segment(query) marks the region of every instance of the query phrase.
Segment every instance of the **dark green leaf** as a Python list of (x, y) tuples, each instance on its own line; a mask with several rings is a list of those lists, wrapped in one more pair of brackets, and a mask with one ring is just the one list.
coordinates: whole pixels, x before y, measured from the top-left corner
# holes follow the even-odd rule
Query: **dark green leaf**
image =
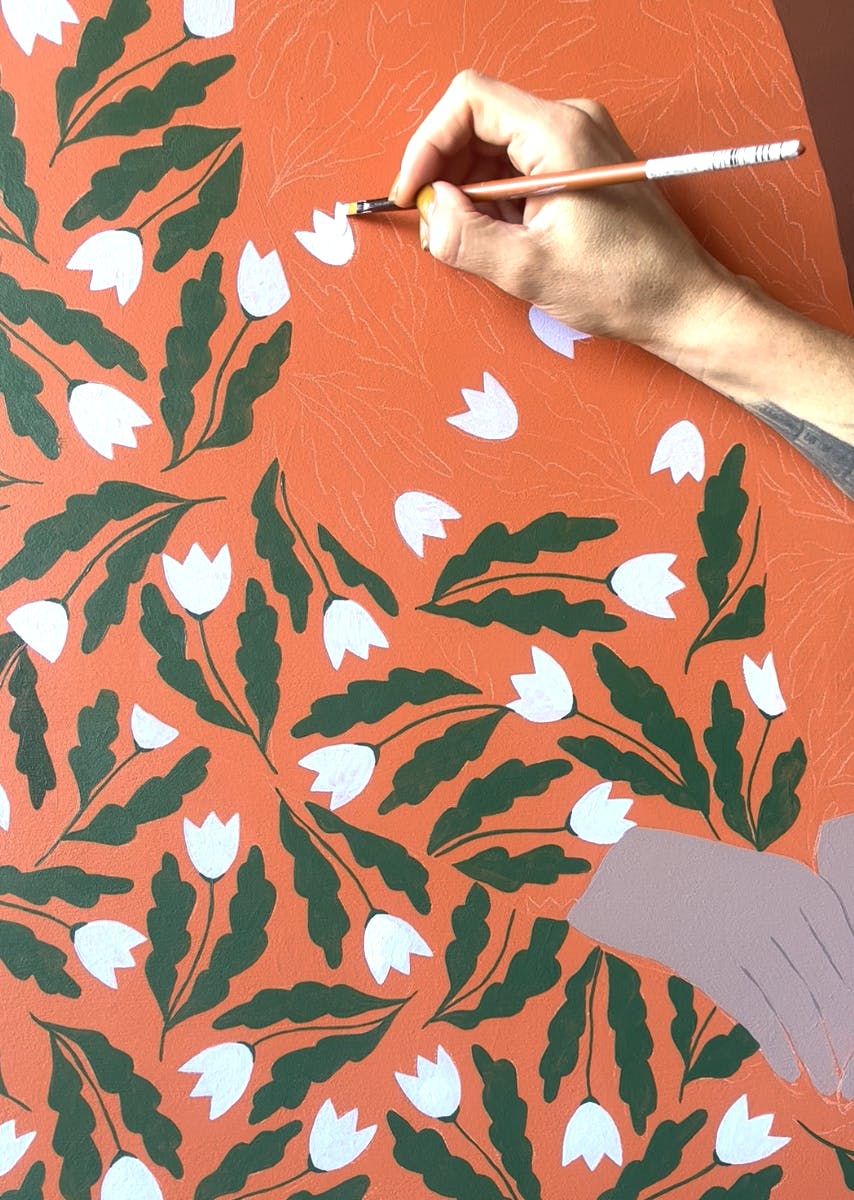
[(707, 769), (699, 762), (690, 726), (684, 719), (676, 716), (666, 692), (642, 667), (629, 667), (605, 644), (597, 644), (592, 647), (599, 677), (609, 691), (615, 710), (639, 725), (646, 739), (667, 753), (678, 765), (681, 777), (693, 803), (685, 806), (709, 815), (709, 782)]
[(26, 244), (33, 249), (35, 231), (38, 215), (38, 204), (35, 193), (27, 184), (25, 176), (26, 158), (24, 145), (14, 134), (16, 119), (15, 105), (11, 95), (0, 87), (0, 193), (7, 209), (19, 220)]
[(704, 507), (696, 520), (706, 553), (697, 563), (697, 579), (706, 599), (709, 617), (713, 617), (718, 611), (729, 587), (729, 572), (738, 560), (743, 544), (738, 532), (741, 521), (747, 509), (748, 497), (740, 485), (745, 458), (745, 447), (736, 443), (726, 454), (718, 473), (709, 477), (704, 488)]
[(731, 1185), (716, 1186), (704, 1192), (700, 1200), (769, 1200), (771, 1192), (783, 1178), (783, 1169), (777, 1165), (771, 1165), (758, 1171), (744, 1174)]
[(69, 145), (101, 136), (134, 136), (144, 130), (167, 125), (179, 109), (195, 106), (204, 101), (208, 87), (231, 69), (235, 61), (233, 55), (223, 55), (196, 63), (179, 62), (170, 67), (154, 87), (135, 86), (123, 94), (120, 100), (108, 103), (96, 111), (94, 115), (64, 143)]
[(606, 780), (629, 782), (632, 789), (640, 795), (662, 795), (670, 804), (698, 811), (697, 798), (647, 759), (634, 751), (621, 751), (606, 740), (596, 735), (582, 738), (567, 736), (558, 739), (558, 745), (569, 755), (590, 767)]
[(455, 937), (447, 946), (445, 952), (445, 965), (450, 988), (440, 1006), (440, 1011), (450, 1003), (473, 975), (480, 955), (489, 942), (490, 932), (487, 920), (491, 906), (488, 893), (478, 884), (473, 884), (462, 904), (454, 908), (450, 919)]
[(590, 871), (590, 864), (586, 859), (568, 857), (560, 846), (555, 844), (544, 844), (512, 857), (504, 847), (492, 847), (454, 865), (457, 869), (470, 878), (475, 879), (505, 893), (515, 892), (527, 884), (552, 885), (563, 875), (575, 875)]
[(244, 153), (242, 144), (238, 144), (199, 189), (195, 204), (165, 219), (158, 229), (159, 246), (152, 263), (155, 270), (165, 272), (177, 264), (189, 251), (203, 249), (212, 239), (220, 222), (234, 212), (238, 198)]
[(747, 818), (743, 788), (743, 762), (739, 747), (739, 741), (744, 725), (744, 712), (733, 706), (730, 690), (724, 681), (718, 680), (713, 687), (711, 701), (711, 724), (704, 732), (703, 737), (707, 750), (715, 766), (713, 781), (715, 792), (722, 804), (722, 814), (727, 825), (742, 838), (752, 842), (751, 829)]
[(64, 969), (67, 959), (66, 954), (54, 946), (39, 940), (28, 927), (11, 921), (0, 920), (0, 959), (13, 976), (21, 981), (31, 978), (46, 995), (60, 995), (74, 999), (80, 995), (80, 987)]
[(843, 1176), (843, 1180), (848, 1190), (854, 1193), (854, 1154), (841, 1147), (835, 1147), (835, 1154)]
[(254, 965), (262, 955), (268, 944), (266, 927), (274, 906), (276, 890), (266, 877), (261, 849), (252, 846), (246, 860), (237, 871), (237, 889), (229, 904), (229, 931), (217, 939), (210, 957), (209, 965), (196, 977), (188, 998), (169, 1021), (170, 1029), (189, 1018), (211, 1010), (228, 996), (231, 981)]
[(512, 1016), (522, 1011), (528, 999), (546, 993), (560, 978), (560, 968), (556, 956), (566, 938), (569, 928), (566, 922), (539, 917), (534, 920), (528, 946), (512, 956), (504, 980), (490, 984), (481, 995), (474, 1010), (453, 1010), (445, 1013), (441, 1019), (463, 1029), (472, 1029), (485, 1020)]
[(554, 780), (566, 776), (572, 769), (572, 764), (562, 759), (554, 759), (528, 765), (517, 759), (511, 759), (497, 767), (485, 777), (472, 780), (465, 787), (456, 805), (442, 813), (435, 824), (426, 849), (431, 854), (455, 839), (478, 829), (484, 818), (509, 811), (517, 798), (542, 795)]
[(115, 765), (115, 755), (111, 748), (119, 732), (117, 719), (119, 706), (118, 695), (110, 689), (101, 689), (92, 707), (85, 707), (80, 710), (77, 720), (78, 744), (68, 752), (68, 762), (76, 781), (81, 811), (87, 807), (93, 790), (110, 772)]
[(77, 344), (100, 366), (106, 369), (119, 367), (136, 380), (146, 379), (146, 372), (140, 361), (138, 353), (127, 341), (105, 328), (100, 318), (90, 312), (69, 308), (60, 296), (43, 290), (22, 288), (11, 275), (0, 271), (0, 310), (14, 325), (21, 325), (30, 320), (40, 327), (46, 335), (59, 345)]
[(240, 643), (234, 661), (245, 681), (245, 695), (251, 709), (258, 721), (261, 750), (266, 750), (268, 738), (278, 710), (280, 691), (277, 680), (283, 658), (276, 640), (278, 621), (277, 613), (267, 602), (262, 585), (256, 579), (249, 579), (245, 586), (245, 611), (236, 619)]
[(705, 1125), (707, 1118), (706, 1110), (696, 1110), (680, 1122), (665, 1120), (657, 1126), (645, 1148), (642, 1159), (630, 1161), (622, 1170), (615, 1185), (600, 1195), (599, 1200), (637, 1200), (643, 1190), (667, 1178), (679, 1167), (685, 1147)]
[(550, 1103), (556, 1099), (562, 1079), (571, 1075), (578, 1063), (580, 1042), (587, 1026), (587, 992), (598, 971), (603, 953), (599, 947), (595, 947), (565, 985), (563, 1002), (548, 1026), (547, 1044), (539, 1065), (539, 1074), (543, 1081), (544, 1099)]
[(440, 575), (433, 593), (433, 600), (438, 599), (460, 582), (475, 579), (485, 574), (494, 563), (533, 563), (541, 552), (568, 553), (576, 549), (582, 542), (600, 540), (616, 531), (617, 523), (608, 518), (573, 518), (559, 512), (552, 512), (539, 517), (515, 533), (510, 533), (503, 523), (495, 523), (486, 527), (463, 553), (450, 559)]
[(24, 1179), (19, 1187), (5, 1192), (0, 1196), (0, 1200), (44, 1200), (43, 1187), (46, 1173), (44, 1163), (39, 1161), (31, 1165)]
[(668, 982), (668, 993), (675, 1013), (670, 1026), (671, 1038), (682, 1059), (683, 1065), (687, 1069), (690, 1062), (692, 1042), (697, 1028), (697, 1016), (694, 1006), (694, 987), (677, 976), (671, 976)]
[(366, 1176), (355, 1176), (318, 1193), (301, 1190), (291, 1195), (287, 1200), (362, 1200), (370, 1185), (370, 1179)]
[(272, 1064), (271, 1081), (255, 1092), (249, 1123), (259, 1124), (281, 1108), (293, 1109), (302, 1104), (313, 1083), (327, 1081), (347, 1063), (363, 1061), (373, 1052), (395, 1019), (396, 1010), (365, 1032), (335, 1035), (322, 1038), (316, 1045), (302, 1048), (283, 1055)]
[(125, 39), (144, 25), (151, 18), (147, 0), (112, 0), (105, 17), (94, 17), (88, 21), (81, 36), (75, 64), (60, 71), (56, 81), (56, 107), (60, 135), (65, 132), (72, 109), (77, 100), (94, 88), (102, 73), (119, 61), (125, 51)]
[(281, 1162), (287, 1146), (302, 1129), (302, 1122), (292, 1121), (277, 1129), (262, 1131), (249, 1142), (238, 1143), (229, 1150), (217, 1168), (197, 1185), (193, 1200), (217, 1200), (221, 1197), (243, 1190), (250, 1176), (272, 1168)]
[(393, 668), (385, 680), (361, 680), (350, 683), (344, 693), (325, 696), (313, 701), (309, 715), (296, 723), (291, 730), (293, 736), (298, 738), (319, 733), (325, 737), (336, 737), (358, 724), (376, 724), (406, 704), (420, 706), (448, 696), (480, 694), (480, 689), (439, 669), (420, 671), (404, 668)]
[(294, 552), (296, 537), (290, 526), (282, 519), (276, 507), (276, 491), (279, 486), (284, 498), (284, 477), (280, 475), (278, 459), (274, 459), (265, 473), (253, 497), (251, 511), (256, 520), (255, 548), (257, 553), (269, 563), (274, 589), (288, 600), (293, 628), (299, 634), (306, 629), (309, 597), (312, 590), (312, 579)]
[(657, 1089), (649, 1063), (653, 1049), (653, 1041), (647, 1022), (647, 1008), (641, 993), (639, 974), (631, 965), (606, 952), (605, 957), (608, 973), (608, 1021), (615, 1034), (615, 1059), (619, 1072), (619, 1095), (628, 1105), (635, 1134), (645, 1134), (648, 1118), (655, 1110), (657, 1102)]
[(329, 1016), (343, 1019), (399, 1005), (401, 1000), (369, 995), (346, 985), (328, 985), (311, 981), (302, 981), (289, 988), (273, 988), (263, 989), (254, 995), (251, 1000), (226, 1011), (214, 1020), (213, 1028), (226, 1029), (242, 1026), (253, 1029), (265, 1028), (287, 1020), (299, 1024), (309, 1023), (322, 1017)]
[(140, 1135), (148, 1157), (178, 1180), (183, 1176), (183, 1168), (176, 1151), (182, 1140), (181, 1133), (175, 1124), (159, 1110), (162, 1095), (148, 1080), (135, 1072), (133, 1059), (125, 1052), (114, 1047), (100, 1032), (51, 1024), (48, 1028), (55, 1034), (74, 1043), (86, 1058), (101, 1089), (118, 1097), (124, 1126), (132, 1133)]
[(0, 390), (5, 402), (9, 424), (15, 435), (31, 439), (44, 456), (54, 461), (59, 454), (58, 426), (50, 414), (37, 399), (44, 387), (44, 381), (31, 365), (14, 353), (7, 333), (0, 327)]
[(392, 1110), (387, 1113), (387, 1120), (395, 1142), (393, 1153), (398, 1164), (406, 1170), (421, 1176), (426, 1187), (432, 1192), (452, 1200), (506, 1200), (504, 1194), (490, 1178), (476, 1172), (467, 1160), (451, 1154), (441, 1134), (432, 1127), (417, 1131), (401, 1116)]
[(554, 589), (544, 589), (516, 595), (503, 587), (477, 600), (462, 600), (440, 604), (432, 603), (421, 606), (422, 610), (432, 614), (458, 619), (482, 629), (494, 623), (531, 636), (545, 628), (567, 637), (574, 637), (582, 631), (611, 632), (624, 629), (627, 623), (620, 617), (608, 613), (601, 601), (591, 599), (573, 603), (567, 600), (562, 592)]
[(236, 369), (228, 381), (221, 415), (217, 427), (201, 444), (203, 448), (217, 448), (235, 445), (245, 440), (252, 432), (254, 421), (253, 406), (258, 399), (271, 391), (279, 381), (282, 366), (288, 359), (291, 347), (292, 323), (284, 320), (266, 341), (252, 347), (246, 366)]
[(199, 279), (186, 280), (181, 291), (181, 325), (171, 328), (166, 337), (166, 365), (160, 373), (160, 383), (163, 394), (159, 410), (172, 440), (170, 466), (177, 463), (183, 451), (185, 435), (194, 417), (196, 408), (194, 390), (211, 366), (210, 340), (226, 314), (226, 301), (220, 290), (223, 260), (219, 252), (209, 254)]
[(106, 481), (93, 494), (71, 495), (61, 512), (36, 522), (27, 529), (21, 549), (0, 569), (0, 591), (23, 579), (36, 580), (47, 574), (65, 554), (82, 549), (112, 521), (122, 521), (159, 502), (179, 502), (181, 498), (128, 482)]
[(182, 880), (177, 859), (169, 852), (163, 855), (161, 867), (152, 880), (151, 889), (154, 906), (147, 914), (147, 928), (151, 949), (145, 963), (145, 973), (149, 986), (164, 1019), (168, 1016), (170, 1003), (177, 979), (177, 966), (188, 954), (191, 944), (187, 926), (196, 901), (196, 891), (190, 883)]
[(134, 883), (128, 878), (89, 873), (75, 866), (45, 868), (22, 872), (12, 865), (2, 865), (0, 869), (0, 895), (12, 895), (37, 905), (47, 904), (51, 899), (58, 899), (80, 908), (88, 909), (94, 907), (104, 895), (122, 895), (131, 891)]
[(501, 709), (482, 716), (456, 723), (450, 726), (438, 737), (419, 745), (411, 759), (398, 768), (393, 777), (393, 791), (380, 803), (379, 812), (384, 814), (403, 805), (419, 805), (441, 782), (453, 780), (468, 762), (474, 761), (483, 753), (490, 738), (507, 710)]
[(280, 838), (284, 848), (294, 859), (294, 890), (308, 902), (308, 933), (313, 943), (322, 949), (328, 966), (335, 968), (341, 965), (343, 939), (350, 927), (350, 919), (339, 898), (341, 883), (339, 876), (328, 860), (317, 848), (307, 833), (296, 821), (288, 806), (282, 801), (280, 805)]
[(57, 1114), (52, 1144), (53, 1149), (62, 1161), (58, 1182), (60, 1191), (65, 1200), (90, 1200), (92, 1188), (101, 1175), (102, 1161), (92, 1136), (96, 1126), (94, 1114), (83, 1096), (83, 1082), (77, 1070), (62, 1051), (56, 1038), (51, 1035), (50, 1042), (52, 1067), (47, 1099), (49, 1105)]
[(106, 557), (104, 564), (106, 577), (85, 601), (83, 611), (86, 622), (81, 647), (85, 653), (91, 653), (101, 644), (110, 626), (120, 625), (126, 613), (130, 586), (141, 580), (152, 556), (163, 552), (172, 533), (181, 519), (190, 509), (190, 504), (181, 504), (169, 509), (137, 534), (123, 543)]
[(380, 576), (351, 556), (336, 538), (323, 526), (318, 524), (318, 537), (320, 546), (332, 556), (341, 579), (347, 585), (352, 587), (363, 586), (376, 603), (389, 615), (393, 617), (398, 616), (399, 608), (397, 599), (389, 586)]
[(723, 615), (699, 643), (702, 646), (717, 642), (739, 640), (759, 636), (765, 630), (765, 587), (764, 583), (750, 585), (741, 595), (734, 611)]
[(801, 805), (795, 790), (803, 777), (806, 767), (806, 756), (803, 742), (799, 737), (793, 744), (790, 750), (781, 752), (776, 758), (773, 766), (771, 787), (761, 802), (756, 823), (756, 845), (759, 850), (765, 850), (787, 832), (793, 825), (800, 811)]
[(127, 844), (135, 838), (139, 826), (159, 820), (178, 811), (185, 795), (199, 787), (206, 778), (210, 751), (206, 748), (198, 747), (183, 756), (165, 776), (156, 776), (142, 784), (132, 795), (125, 805), (107, 804), (96, 814), (88, 825), (67, 833), (65, 839), (116, 846)]
[(20, 655), (9, 679), (8, 690), (14, 700), (9, 719), (9, 730), (18, 736), (18, 746), (15, 759), (15, 768), (27, 778), (30, 802), (35, 810), (40, 808), (47, 792), (53, 790), (56, 784), (55, 770), (44, 737), (48, 727), (47, 719), (36, 691), (38, 675), (26, 649)]
[(307, 806), (320, 828), (326, 833), (339, 834), (344, 837), (356, 862), (362, 867), (377, 869), (387, 887), (395, 891), (404, 893), (417, 912), (425, 915), (430, 912), (431, 904), (426, 888), (429, 877), (427, 869), (400, 844), (387, 838), (358, 828), (346, 822), (335, 813), (316, 804), (308, 802)]
[(196, 660), (188, 658), (186, 653), (187, 631), (183, 618), (170, 612), (158, 588), (152, 584), (146, 584), (141, 591), (142, 616), (139, 624), (143, 635), (158, 655), (157, 670), (162, 679), (171, 687), (192, 701), (199, 716), (213, 724), (232, 730), (243, 730), (242, 724), (211, 692), (201, 668)]
[(182, 125), (165, 130), (160, 144), (130, 149), (123, 153), (116, 164), (96, 171), (92, 176), (89, 191), (77, 200), (63, 218), (63, 228), (75, 231), (96, 218), (112, 222), (122, 216), (140, 193), (153, 191), (171, 170), (184, 171), (192, 169), (240, 132), (239, 128), (218, 129), (192, 125)]
[(516, 1069), (508, 1059), (493, 1059), (484, 1048), (476, 1045), (472, 1047), (473, 1060), (483, 1083), (482, 1098), (484, 1109), (491, 1119), (489, 1134), (492, 1144), (499, 1152), (503, 1166), (515, 1182), (522, 1200), (541, 1200), (541, 1184), (532, 1170), (533, 1151), (526, 1133), (528, 1106), (519, 1096)]
[(703, 1046), (693, 1064), (685, 1075), (685, 1084), (703, 1078), (726, 1079), (735, 1074), (746, 1060), (759, 1050), (759, 1044), (743, 1026), (737, 1024), (725, 1034), (712, 1037)]

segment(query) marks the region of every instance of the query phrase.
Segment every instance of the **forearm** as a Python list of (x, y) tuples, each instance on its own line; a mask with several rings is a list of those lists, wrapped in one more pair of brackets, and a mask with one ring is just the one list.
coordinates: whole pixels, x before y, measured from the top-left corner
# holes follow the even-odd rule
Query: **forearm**
[(777, 303), (748, 281), (734, 279), (731, 285), (724, 283), (705, 311), (688, 318), (675, 339), (648, 348), (747, 409), (787, 440), (848, 496), (854, 499), (854, 338), (814, 323)]

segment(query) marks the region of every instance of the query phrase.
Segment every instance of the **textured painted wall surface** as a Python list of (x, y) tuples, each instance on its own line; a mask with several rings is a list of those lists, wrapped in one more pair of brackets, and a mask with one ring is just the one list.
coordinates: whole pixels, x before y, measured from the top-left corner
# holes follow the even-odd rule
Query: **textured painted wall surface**
[[(811, 136), (793, 67), (771, 3), (708, 4), (472, 0), (458, 6), (256, 0), (206, 4), (0, 2), (0, 370), (2, 454), (0, 865), (0, 1170), (6, 1197), (213, 1199), (220, 1196), (510, 1198), (764, 1200), (854, 1190), (850, 1125), (854, 917), (847, 822), (852, 796), (851, 506), (790, 449), (729, 403), (632, 348), (587, 339), (429, 260), (409, 218), (345, 226), (334, 203), (384, 191), (406, 138), (457, 69), (470, 65), (553, 98), (592, 95), (606, 102), (640, 155)], [(671, 183), (667, 194), (714, 253), (811, 316), (853, 330), (854, 320), (824, 177), (814, 153), (789, 166)]]

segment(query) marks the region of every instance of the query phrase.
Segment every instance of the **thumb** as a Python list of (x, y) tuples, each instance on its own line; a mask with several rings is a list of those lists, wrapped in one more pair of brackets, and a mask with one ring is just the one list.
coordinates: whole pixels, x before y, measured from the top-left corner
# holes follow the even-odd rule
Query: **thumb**
[(820, 829), (816, 852), (816, 862), (819, 873), (835, 891), (846, 913), (849, 923), (854, 925), (854, 872), (851, 867), (854, 856), (854, 813), (826, 821)]
[(419, 191), (417, 202), (422, 221), (422, 244), (435, 259), (449, 266), (489, 280), (505, 291), (520, 298), (526, 298), (534, 255), (534, 236), (527, 227), (498, 220), (479, 212), (464, 193), (449, 183), (440, 181)]

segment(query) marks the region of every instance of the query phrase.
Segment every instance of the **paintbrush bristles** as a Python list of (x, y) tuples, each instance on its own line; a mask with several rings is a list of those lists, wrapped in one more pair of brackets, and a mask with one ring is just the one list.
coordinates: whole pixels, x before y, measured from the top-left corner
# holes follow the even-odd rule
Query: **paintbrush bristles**
[(346, 206), (346, 213), (347, 217), (365, 215), (374, 213), (398, 211), (398, 206), (386, 197), (354, 202), (349, 202)]

